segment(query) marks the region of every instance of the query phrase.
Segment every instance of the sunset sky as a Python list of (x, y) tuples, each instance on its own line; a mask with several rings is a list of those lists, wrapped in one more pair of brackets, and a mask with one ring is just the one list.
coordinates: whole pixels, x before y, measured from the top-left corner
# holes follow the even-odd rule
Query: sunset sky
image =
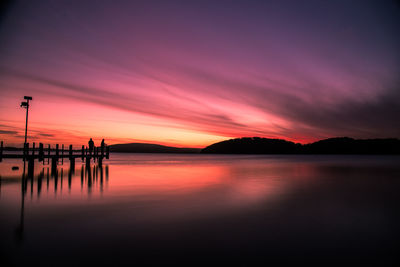
[(19, 107), (24, 95), (33, 96), (29, 117), (29, 142), (85, 144), (91, 136), (97, 144), (104, 137), (107, 144), (135, 142), (157, 143), (182, 147), (203, 147), (218, 141), (236, 137), (253, 136), (284, 139), (305, 143), (328, 137), (347, 136), (358, 138), (371, 138), (400, 137), (400, 3), (395, 1), (318, 1), (203, 1), (83, 1), (17, 1), (3, 7), (0, 23), (0, 138), (7, 145), (21, 145), (24, 141), (25, 109)]

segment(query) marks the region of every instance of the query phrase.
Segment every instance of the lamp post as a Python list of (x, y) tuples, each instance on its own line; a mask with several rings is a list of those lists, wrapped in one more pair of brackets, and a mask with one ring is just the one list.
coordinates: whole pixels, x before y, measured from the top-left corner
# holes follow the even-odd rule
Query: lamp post
[(29, 103), (30, 100), (32, 100), (32, 97), (28, 96), (24, 96), (24, 99), (27, 101), (21, 102), (20, 107), (26, 108), (26, 122), (25, 133), (25, 137), (24, 146), (27, 142), (27, 136), (28, 120)]

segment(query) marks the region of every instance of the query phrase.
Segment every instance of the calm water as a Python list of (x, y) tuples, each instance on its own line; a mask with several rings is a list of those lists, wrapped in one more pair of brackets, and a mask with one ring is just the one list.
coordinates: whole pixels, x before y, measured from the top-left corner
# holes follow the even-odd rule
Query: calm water
[[(400, 193), (400, 157), (384, 156), (287, 156), (132, 154), (112, 154), (110, 160), (105, 160), (101, 168), (93, 164), (89, 170), (77, 160), (75, 170), (70, 170), (68, 159), (52, 174), (49, 165), (36, 164), (34, 179), (23, 179), (23, 163), (19, 160), (4, 160), (0, 164), (0, 230), (1, 254), (0, 265), (68, 265), (155, 264), (204, 265), (225, 264), (246, 266), (271, 263), (348, 264), (393, 264), (398, 262)], [(20, 170), (12, 171), (11, 166), (19, 166)]]

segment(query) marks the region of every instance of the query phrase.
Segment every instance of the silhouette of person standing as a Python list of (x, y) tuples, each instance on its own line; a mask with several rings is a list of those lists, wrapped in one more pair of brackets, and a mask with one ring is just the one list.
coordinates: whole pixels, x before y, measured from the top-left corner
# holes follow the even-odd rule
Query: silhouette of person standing
[(91, 137), (88, 143), (89, 147), (89, 154), (91, 155), (94, 148), (94, 143)]
[(104, 139), (102, 139), (101, 144), (101, 154), (103, 157), (105, 145)]

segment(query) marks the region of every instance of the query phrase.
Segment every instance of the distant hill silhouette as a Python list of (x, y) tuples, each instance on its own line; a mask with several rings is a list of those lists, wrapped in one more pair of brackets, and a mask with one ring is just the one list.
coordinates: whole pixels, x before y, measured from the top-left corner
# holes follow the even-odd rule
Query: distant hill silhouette
[(242, 138), (232, 139), (213, 144), (205, 148), (200, 152), (205, 153), (223, 153), (232, 154), (264, 154), (268, 153), (275, 154), (291, 154), (298, 151), (301, 147), (301, 144), (298, 144), (284, 140), (280, 139), (271, 139), (256, 137), (250, 138)]
[(239, 138), (232, 139), (213, 144), (203, 149), (200, 153), (223, 154), (400, 154), (400, 139), (354, 139), (346, 137), (331, 138), (304, 145), (280, 139), (272, 139), (256, 137)]
[(202, 150), (201, 149), (193, 148), (179, 148), (160, 145), (156, 144), (138, 143), (131, 143), (127, 144), (120, 144), (110, 145), (110, 152), (133, 153), (198, 153)]
[(303, 146), (304, 153), (321, 154), (400, 154), (400, 139), (354, 139), (346, 137), (342, 137), (340, 138), (333, 138), (322, 140), (309, 144)]

